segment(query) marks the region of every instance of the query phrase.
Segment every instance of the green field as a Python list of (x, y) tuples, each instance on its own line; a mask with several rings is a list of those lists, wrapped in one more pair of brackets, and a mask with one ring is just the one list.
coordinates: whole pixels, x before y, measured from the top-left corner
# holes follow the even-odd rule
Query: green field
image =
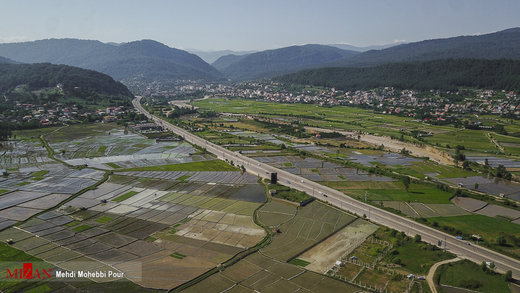
[(105, 224), (114, 220), (113, 218), (107, 216), (103, 216), (97, 219), (95, 220), (100, 223)]
[(183, 182), (185, 181), (192, 176), (185, 174), (187, 175), (180, 176), (182, 177), (180, 177), (176, 179)]
[(121, 167), (115, 163), (111, 162), (104, 164), (115, 169), (120, 169)]
[(425, 275), (433, 264), (446, 259), (450, 259), (455, 257), (453, 254), (445, 252), (429, 244), (422, 242), (415, 242), (414, 239), (396, 231), (388, 228), (381, 228), (375, 233), (376, 238), (382, 239), (393, 243), (394, 247), (382, 260), (389, 263), (393, 263), (399, 266), (403, 269), (411, 273)]
[(511, 292), (502, 275), (492, 272), (484, 272), (480, 266), (468, 260), (463, 260), (454, 263), (446, 264), (438, 268), (436, 274), (436, 278), (442, 284), (468, 289), (480, 292), (493, 293), (507, 293)]
[[(459, 235), (463, 236), (467, 239), (474, 234), (481, 236), (486, 245), (494, 249), (514, 256), (520, 259), (520, 249), (518, 236), (520, 235), (520, 225), (512, 223), (509, 221), (489, 217), (482, 215), (467, 215), (463, 216), (441, 217), (428, 218), (427, 221), (434, 226), (438, 224), (440, 230), (443, 230), (454, 235)], [(502, 236), (505, 240), (504, 245), (498, 245), (497, 240)]]
[(114, 123), (96, 123), (94, 124), (76, 124), (68, 126), (63, 128), (58, 131), (50, 133), (45, 136), (48, 142), (53, 143), (66, 141), (70, 141), (98, 135), (104, 135), (108, 131), (117, 128), (122, 129)]
[(211, 160), (207, 161), (192, 162), (177, 164), (165, 165), (153, 166), (122, 169), (117, 170), (118, 172), (123, 171), (237, 171), (238, 169), (221, 160)]
[(365, 193), (366, 191), (368, 201), (402, 201), (411, 202), (432, 203), (436, 203), (440, 204), (445, 203), (451, 203), (449, 199), (453, 196), (453, 194), (428, 185), (420, 184), (411, 184), (407, 192), (404, 186), (401, 182), (347, 182), (339, 182), (325, 182), (325, 185), (336, 189), (342, 191), (347, 194), (361, 200), (365, 200)]
[(343, 212), (318, 201), (315, 201), (303, 207), (298, 208), (298, 212), (296, 216), (284, 224), (280, 226), (279, 231), (273, 238), (272, 243), (267, 247), (262, 249), (262, 253), (266, 255), (282, 261), (286, 261), (298, 255), (303, 251), (316, 243), (318, 243), (325, 238), (354, 220), (355, 218)]
[(277, 184), (269, 184), (269, 190), (276, 190), (276, 193), (272, 196), (283, 199), (298, 203), (305, 201), (311, 198), (312, 197), (308, 195), (304, 192), (298, 191), (288, 187)]
[[(355, 131), (361, 131), (381, 135), (399, 137), (403, 134), (404, 139), (410, 142), (421, 142), (411, 136), (411, 131), (416, 131), (432, 132), (431, 136), (424, 137), (424, 142), (441, 148), (453, 154), (456, 145), (463, 145), (469, 151), (480, 153), (495, 153), (499, 151), (487, 136), (488, 130), (475, 130), (460, 128), (455, 128), (451, 125), (440, 126), (427, 124), (420, 121), (398, 116), (381, 114), (368, 110), (343, 106), (326, 107), (310, 104), (287, 104), (266, 102), (248, 99), (231, 99), (215, 98), (196, 102), (193, 104), (202, 108), (219, 112), (226, 112), (244, 114), (254, 114), (269, 118), (283, 117), (287, 119), (293, 117), (306, 125), (327, 128)], [(519, 132), (520, 128), (516, 122), (495, 116), (489, 116), (492, 124), (498, 123), (504, 125), (509, 133)], [(508, 135), (501, 135), (491, 132), (498, 141), (509, 143), (517, 143), (519, 139)], [(505, 146), (506, 152), (515, 155), (520, 154), (520, 145)], [(250, 125), (243, 125), (244, 129)]]
[(183, 259), (187, 256), (178, 252), (173, 252), (175, 253), (170, 254), (170, 256), (178, 259)]
[(47, 128), (42, 128), (23, 130), (14, 130), (13, 133), (13, 138), (18, 139), (35, 141), (39, 141), (38, 139), (41, 135), (45, 135), (51, 132), (55, 131), (61, 127), (45, 127)]
[(139, 193), (136, 191), (130, 191), (126, 193), (113, 199), (112, 200), (116, 202), (120, 202), (125, 200)]
[(293, 264), (299, 266), (305, 267), (306, 266), (310, 264), (310, 262), (296, 258), (293, 259), (288, 262), (291, 264)]
[(427, 176), (432, 178), (432, 174), (439, 174), (435, 176), (440, 179), (447, 178), (454, 178), (474, 176), (479, 175), (478, 173), (453, 166), (442, 165), (435, 163), (431, 161), (424, 161), (420, 162), (412, 162), (411, 165), (403, 166), (396, 166), (390, 167), (398, 172), (405, 175), (409, 175), (417, 178), (422, 179)]
[(457, 129), (453, 130), (453, 127), (451, 131), (439, 134), (436, 134), (430, 137), (427, 137), (425, 140), (433, 145), (439, 144), (443, 147), (449, 146), (454, 149), (456, 145), (460, 145), (464, 146), (467, 150), (479, 151), (484, 152), (495, 151), (496, 149), (495, 145), (491, 142), (487, 135), (487, 131), (464, 129)]

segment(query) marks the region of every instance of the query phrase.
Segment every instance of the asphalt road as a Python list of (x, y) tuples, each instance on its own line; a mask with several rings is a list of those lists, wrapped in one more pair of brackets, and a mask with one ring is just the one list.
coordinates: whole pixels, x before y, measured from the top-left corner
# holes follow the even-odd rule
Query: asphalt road
[(436, 246), (442, 240), (441, 247), (462, 258), (466, 258), (479, 264), (486, 260), (494, 263), (497, 271), (504, 272), (511, 269), (514, 278), (520, 278), (520, 261), (480, 246), (473, 244), (419, 223), (412, 220), (375, 207), (347, 196), (339, 191), (271, 166), (214, 144), (148, 113), (140, 104), (140, 96), (132, 101), (135, 108), (158, 124), (183, 137), (186, 141), (199, 146), (216, 155), (219, 159), (231, 161), (236, 165), (243, 165), (248, 173), (265, 178), (270, 178), (270, 172), (277, 172), (279, 183), (307, 193), (320, 200), (327, 202), (332, 205), (359, 216), (364, 216), (372, 222), (404, 232), (410, 236), (421, 235), (422, 240)]

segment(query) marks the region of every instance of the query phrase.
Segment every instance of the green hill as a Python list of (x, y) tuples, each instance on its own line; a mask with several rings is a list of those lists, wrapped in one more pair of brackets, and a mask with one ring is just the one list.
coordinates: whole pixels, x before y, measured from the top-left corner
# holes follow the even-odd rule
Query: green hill
[[(45, 96), (45, 99), (60, 99), (60, 101), (73, 100), (79, 103), (96, 105), (123, 104), (129, 104), (132, 96), (130, 92), (122, 83), (114, 81), (114, 79), (105, 74), (89, 70), (63, 65), (55, 65), (47, 63), (39, 64), (0, 64), (0, 93), (9, 97), (15, 96), (20, 102), (31, 102), (37, 104), (46, 102), (41, 100), (43, 96), (34, 94), (34, 91), (39, 91), (45, 89), (53, 89), (54, 94)], [(57, 88), (58, 84), (61, 89)]]
[(277, 49), (258, 52), (242, 56), (230, 55), (221, 57), (213, 63), (215, 67), (219, 69), (227, 78), (238, 80), (259, 79), (297, 71), (308, 68), (322, 67), (335, 61), (344, 58), (348, 58), (359, 53), (357, 52), (344, 50), (334, 47), (322, 45), (312, 45), (294, 46)]
[(118, 44), (109, 44), (91, 40), (65, 39), (48, 39), (30, 42), (0, 44), (0, 55), (24, 63), (40, 63), (47, 62), (55, 64), (62, 64), (94, 70), (108, 74), (117, 80), (127, 81), (134, 80), (143, 81), (188, 79), (217, 80), (222, 78), (222, 74), (198, 57), (185, 51), (173, 48), (152, 40), (144, 40)]
[(520, 60), (514, 60), (449, 59), (421, 62), (392, 63), (371, 67), (339, 67), (314, 69), (306, 70), (276, 78), (276, 80), (284, 82), (311, 85), (333, 87), (344, 90), (366, 89), (389, 86), (400, 88), (425, 90), (434, 89), (450, 90), (460, 87), (468, 87), (513, 90), (520, 90)]
[(352, 57), (339, 60), (333, 66), (373, 66), (387, 63), (421, 61), (427, 61), (452, 58), (455, 59), (463, 58), (484, 59), (520, 59), (520, 28), (512, 28), (505, 30), (487, 34), (471, 36), (461, 36), (449, 38), (426, 40), (418, 42), (403, 44), (380, 50), (373, 50), (362, 53)]

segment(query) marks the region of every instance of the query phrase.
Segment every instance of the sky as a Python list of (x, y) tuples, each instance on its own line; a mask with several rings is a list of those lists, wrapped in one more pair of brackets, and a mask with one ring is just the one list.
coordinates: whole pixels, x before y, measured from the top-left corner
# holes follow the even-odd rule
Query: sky
[(153, 39), (175, 48), (206, 50), (261, 50), (310, 43), (328, 44), (343, 43), (359, 46), (381, 45), (404, 41), (409, 42), (438, 38), (487, 33), (520, 26), (520, 1), (516, 0), (323, 0), (319, 1), (295, 0), (154, 0), (0, 0), (0, 43), (38, 40), (50, 38), (75, 38), (99, 40), (103, 42), (126, 42), (144, 39)]

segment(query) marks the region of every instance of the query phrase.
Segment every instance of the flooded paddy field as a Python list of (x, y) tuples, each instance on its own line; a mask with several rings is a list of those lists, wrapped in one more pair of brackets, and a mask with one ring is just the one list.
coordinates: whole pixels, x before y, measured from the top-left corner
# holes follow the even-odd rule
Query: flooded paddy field
[(464, 187), (478, 191), (483, 192), (497, 196), (506, 197), (515, 200), (520, 200), (520, 183), (513, 182), (493, 177), (477, 176), (470, 176), (472, 177), (460, 178), (453, 178), (445, 179), (449, 182), (464, 186)]
[(156, 142), (156, 140), (147, 138), (138, 134), (127, 132), (122, 129), (116, 128), (98, 132), (95, 136), (80, 137), (70, 141), (58, 139), (50, 143), (51, 147), (55, 150), (58, 158), (73, 166), (84, 165), (106, 169), (132, 168), (158, 165), (193, 162), (208, 160), (211, 156), (202, 154), (194, 155), (198, 152), (193, 146), (185, 142), (177, 141)]
[(470, 212), (496, 218), (499, 217), (503, 219), (507, 219), (513, 223), (520, 224), (520, 211), (513, 209), (500, 206), (475, 199), (462, 197), (456, 197), (452, 199), (453, 203), (459, 207), (469, 212)]
[(292, 173), (314, 181), (374, 181), (395, 181), (395, 179), (389, 177), (371, 174), (363, 171), (352, 168), (347, 168), (335, 163), (333, 163), (309, 157), (304, 158), (297, 156), (272, 156), (268, 157), (254, 157), (259, 161), (275, 167), (280, 168)]
[[(78, 264), (92, 268), (113, 267), (124, 273), (128, 279), (144, 287), (160, 289), (170, 289), (187, 281), (222, 262), (242, 250), (255, 245), (265, 236), (265, 231), (253, 222), (253, 212), (265, 199), (264, 188), (256, 182), (255, 177), (237, 172), (188, 172), (195, 180), (177, 179), (188, 174), (152, 178), (154, 174), (139, 174), (132, 172), (124, 172), (137, 177), (117, 175), (115, 182), (107, 182), (74, 198), (58, 208), (45, 212), (33, 208), (40, 199), (61, 199), (65, 197), (47, 192), (16, 191), (4, 194), (8, 200), (2, 202), (0, 226), (28, 220), (0, 232), (4, 239), (13, 238), (14, 247), (63, 269), (71, 269)], [(91, 178), (103, 173), (89, 169), (76, 171), (75, 178)], [(217, 183), (220, 177), (230, 179), (228, 184)], [(23, 186), (30, 190), (33, 183)], [(45, 188), (43, 179), (39, 187)], [(60, 172), (55, 171), (48, 176)]]
[(504, 158), (492, 156), (467, 156), (466, 159), (470, 161), (476, 162), (483, 165), (484, 164), (486, 159), (488, 160), (488, 165), (489, 165), (494, 168), (499, 167), (497, 166), (502, 165), (507, 168), (520, 168), (520, 161), (508, 158)]
[(0, 229), (8, 227), (19, 221), (25, 221), (31, 217), (57, 205), (79, 191), (85, 188), (93, 185), (103, 177), (103, 172), (91, 169), (75, 170), (59, 165), (52, 164), (41, 166), (49, 170), (41, 170), (33, 172), (19, 173), (14, 173), (2, 178), (0, 182), (0, 188), (5, 192), (0, 195)]
[(411, 165), (412, 162), (419, 162), (423, 160), (415, 158), (409, 157), (394, 153), (387, 153), (385, 152), (379, 155), (366, 155), (359, 152), (353, 152), (353, 154), (349, 156), (348, 160), (362, 164), (366, 166), (372, 166), (372, 163), (378, 163), (389, 166), (396, 166), (394, 165), (406, 166)]
[(53, 162), (47, 155), (47, 150), (42, 145), (40, 141), (35, 139), (31, 140), (14, 140), (6, 142), (2, 142), (0, 149), (0, 169), (4, 170), (17, 171), (22, 168), (36, 168), (41, 165)]

